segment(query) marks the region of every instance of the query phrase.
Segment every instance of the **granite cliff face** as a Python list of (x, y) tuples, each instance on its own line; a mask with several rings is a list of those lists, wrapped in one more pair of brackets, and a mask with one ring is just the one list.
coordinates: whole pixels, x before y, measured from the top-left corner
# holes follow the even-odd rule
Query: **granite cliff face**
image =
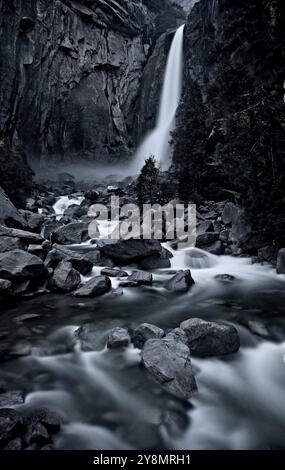
[(145, 66), (154, 47), (162, 26), (174, 28), (182, 11), (175, 7), (169, 12), (168, 0), (158, 9), (153, 1), (105, 0), (10, 0), (0, 0), (0, 32), (1, 36), (0, 53), (0, 137), (7, 138), (15, 145), (20, 144), (31, 159), (44, 162), (78, 161), (82, 159), (102, 161), (126, 158), (132, 151), (137, 137), (132, 130), (135, 119), (135, 105), (140, 89), (142, 76)]

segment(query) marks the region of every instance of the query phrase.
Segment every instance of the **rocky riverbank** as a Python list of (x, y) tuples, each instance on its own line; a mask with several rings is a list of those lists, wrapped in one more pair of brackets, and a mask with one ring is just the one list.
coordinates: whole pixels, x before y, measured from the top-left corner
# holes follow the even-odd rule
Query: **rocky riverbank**
[[(250, 254), (254, 261), (276, 264), (276, 254), (273, 246), (266, 245), (266, 239), (255, 233), (248, 224), (244, 211), (229, 199), (220, 203), (206, 202), (198, 206), (197, 247), (185, 251), (184, 269), (173, 269), (172, 260), (178, 252), (176, 239), (166, 246), (164, 234), (160, 240), (123, 240), (112, 242), (104, 240), (105, 224), (99, 224), (96, 238), (90, 239), (88, 228), (92, 218), (88, 215), (91, 205), (95, 203), (109, 205), (111, 195), (119, 195), (123, 204), (137, 202), (135, 181), (128, 179), (120, 183), (108, 180), (91, 188), (76, 183), (71, 175), (61, 174), (57, 183), (46, 183), (36, 187), (24, 210), (17, 210), (1, 190), (0, 259), (0, 298), (4, 309), (15, 302), (19, 307), (24, 300), (32, 300), (38, 296), (58, 294), (68, 302), (73, 298), (75, 302), (73, 307), (79, 311), (81, 307), (88, 308), (85, 302), (100, 299), (107, 302), (111, 299), (118, 305), (129, 291), (138, 292), (141, 297), (162, 294), (172, 302), (176, 300), (178, 307), (179, 299), (191, 292), (197, 282), (192, 270), (210, 267), (212, 262), (211, 256), (224, 255), (239, 257)], [(125, 351), (140, 351), (136, 365), (165, 393), (182, 403), (196, 396), (199, 389), (198, 370), (193, 363), (193, 358), (234, 356), (240, 348), (240, 334), (238, 329), (227, 321), (207, 321), (192, 315), (170, 328), (163, 328), (153, 323), (144, 323), (128, 328), (121, 325), (109, 329), (102, 346), (111, 352), (121, 354)], [(52, 449), (68, 418), (53, 407), (31, 406), (24, 399), (24, 391), (15, 389), (10, 385), (0, 384), (0, 448), (5, 449)], [(98, 346), (98, 332), (95, 323), (85, 323), (81, 326), (66, 330), (58, 336), (50, 336), (44, 345), (36, 348), (23, 344), (12, 352), (4, 348), (1, 354), (2, 361), (12, 357), (45, 357), (72, 354), (75, 358), (78, 351), (95, 351)], [(215, 275), (215, 282), (222, 286), (230, 286), (230, 291), (239, 281), (224, 268), (226, 272)], [(269, 334), (264, 325), (257, 321), (248, 324), (252, 332), (264, 338)], [(277, 262), (277, 273), (284, 274), (284, 250), (280, 250)], [(31, 313), (22, 315), (21, 323), (39, 315)]]
[[(120, 196), (121, 204), (137, 203), (136, 186), (134, 181), (128, 179), (118, 185), (99, 184), (93, 189), (82, 190), (76, 187), (72, 177), (62, 174), (58, 185), (40, 186), (28, 200), (25, 210), (17, 210), (1, 190), (0, 235), (0, 259), (1, 299), (7, 299), (11, 296), (26, 297), (51, 291), (58, 292), (74, 292), (81, 284), (81, 276), (88, 276), (94, 267), (102, 267), (101, 275), (89, 280), (87, 286), (79, 288), (74, 295), (101, 295), (111, 290), (111, 285), (108, 275), (112, 277), (125, 277), (121, 282), (121, 287), (152, 284), (152, 276), (146, 271), (162, 268), (170, 268), (172, 253), (160, 244), (166, 241), (164, 233), (161, 240), (127, 240), (114, 242), (106, 241), (99, 225), (96, 238), (90, 239), (89, 226), (93, 219), (88, 209), (95, 203), (103, 204), (110, 208), (111, 196)], [(199, 206), (197, 212), (197, 234), (196, 247), (214, 255), (252, 256), (254, 261), (276, 263), (276, 248), (268, 243), (268, 235), (259, 231), (255, 232), (248, 222), (244, 210), (229, 200), (217, 203), (206, 202)], [(174, 278), (164, 285), (168, 290), (174, 290), (175, 279), (179, 276), (179, 283), (185, 282), (185, 276), (174, 272)], [(279, 274), (284, 272), (284, 254), (281, 249), (278, 257), (277, 268)], [(200, 252), (190, 251), (189, 256), (189, 267), (201, 256)], [(136, 274), (121, 273), (120, 268), (130, 265), (138, 270)], [(173, 240), (171, 246), (175, 249), (178, 241)]]

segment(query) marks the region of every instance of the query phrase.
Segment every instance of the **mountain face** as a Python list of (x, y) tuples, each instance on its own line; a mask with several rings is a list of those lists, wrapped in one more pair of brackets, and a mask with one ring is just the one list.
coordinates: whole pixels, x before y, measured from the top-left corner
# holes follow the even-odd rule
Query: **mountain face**
[(189, 13), (190, 11), (197, 2), (201, 0), (173, 0), (173, 1), (184, 9), (186, 13)]
[(183, 16), (179, 8), (172, 6), (168, 0), (162, 2), (131, 0), (80, 0), (0, 0), (0, 29), (1, 33), (0, 56), (0, 137), (8, 139), (13, 145), (20, 144), (30, 158), (44, 163), (84, 159), (102, 161), (126, 158), (133, 149), (133, 124), (136, 119), (134, 105), (139, 94), (143, 71), (159, 35), (166, 29), (176, 27), (178, 17)]

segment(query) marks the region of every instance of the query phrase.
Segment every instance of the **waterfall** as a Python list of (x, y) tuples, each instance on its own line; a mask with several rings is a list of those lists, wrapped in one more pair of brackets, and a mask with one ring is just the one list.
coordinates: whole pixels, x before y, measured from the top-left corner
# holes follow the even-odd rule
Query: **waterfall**
[(169, 52), (160, 102), (159, 111), (155, 128), (144, 140), (136, 152), (133, 167), (134, 172), (139, 172), (145, 161), (152, 154), (160, 166), (162, 170), (166, 170), (169, 166), (170, 162), (170, 154), (169, 135), (174, 126), (175, 116), (181, 95), (182, 83), (183, 59), (183, 36), (184, 24), (176, 32)]

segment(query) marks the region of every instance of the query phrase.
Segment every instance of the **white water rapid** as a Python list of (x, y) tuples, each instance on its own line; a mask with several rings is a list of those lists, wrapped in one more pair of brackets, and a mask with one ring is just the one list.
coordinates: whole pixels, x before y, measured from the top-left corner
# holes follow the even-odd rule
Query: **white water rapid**
[(161, 95), (159, 111), (155, 129), (146, 137), (138, 149), (135, 156), (134, 162), (131, 169), (133, 173), (138, 173), (143, 165), (145, 160), (151, 155), (153, 155), (163, 171), (169, 167), (170, 154), (169, 135), (173, 128), (176, 111), (181, 97), (183, 62), (183, 37), (184, 25), (182, 25), (175, 34), (170, 50), (167, 62), (162, 93)]

